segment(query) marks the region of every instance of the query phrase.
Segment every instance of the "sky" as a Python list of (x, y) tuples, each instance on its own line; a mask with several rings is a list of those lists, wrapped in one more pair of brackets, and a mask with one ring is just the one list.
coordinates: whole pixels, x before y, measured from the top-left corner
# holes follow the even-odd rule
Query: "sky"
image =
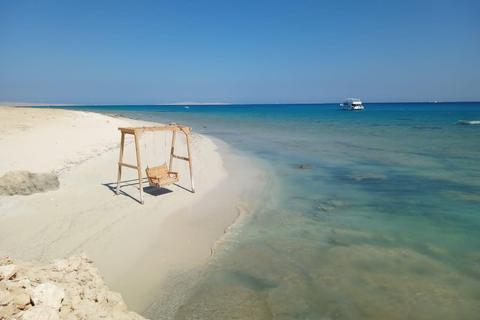
[(284, 0), (160, 1), (94, 1), (84, 0), (56, 1), (0, 0), (0, 101), (83, 104), (156, 104), (182, 102), (267, 103), (323, 103), (343, 101), (346, 97), (357, 97), (368, 102), (449, 101), (480, 101), (480, 1), (475, 0), (333, 1)]

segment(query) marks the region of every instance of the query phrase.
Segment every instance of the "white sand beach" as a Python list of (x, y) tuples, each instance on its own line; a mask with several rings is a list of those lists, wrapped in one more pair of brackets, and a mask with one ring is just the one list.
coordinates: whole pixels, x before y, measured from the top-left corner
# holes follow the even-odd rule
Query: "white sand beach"
[[(45, 263), (54, 259), (64, 259), (83, 251), (92, 259), (110, 289), (121, 293), (129, 309), (140, 313), (148, 307), (164, 289), (171, 275), (193, 270), (205, 264), (212, 255), (212, 247), (239, 216), (254, 206), (254, 195), (264, 188), (265, 174), (247, 158), (235, 154), (225, 145), (193, 132), (191, 136), (193, 167), (196, 193), (190, 193), (188, 162), (176, 161), (174, 170), (180, 172), (180, 182), (159, 191), (145, 192), (145, 205), (140, 205), (137, 171), (129, 168), (123, 168), (121, 195), (115, 195), (120, 139), (119, 127), (146, 126), (153, 124), (140, 121), (85, 112), (51, 109), (0, 107), (0, 176), (13, 171), (28, 171), (38, 173), (53, 172), (59, 176), (60, 185), (58, 190), (29, 195), (0, 196), (0, 250), (17, 259), (39, 263)], [(135, 155), (133, 140), (128, 136), (124, 162), (134, 163)], [(143, 164), (153, 159), (151, 147), (141, 149)], [(187, 151), (184, 142), (180, 139), (176, 148)]]

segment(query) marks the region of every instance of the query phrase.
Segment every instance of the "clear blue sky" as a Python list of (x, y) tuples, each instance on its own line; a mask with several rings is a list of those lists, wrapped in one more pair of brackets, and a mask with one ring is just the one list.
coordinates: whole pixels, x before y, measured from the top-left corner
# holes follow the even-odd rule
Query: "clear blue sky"
[(89, 1), (85, 0), (39, 1), (0, 0), (0, 101), (94, 104), (149, 104), (187, 101), (245, 103), (336, 102), (357, 95), (365, 101), (480, 101), (480, 0), (352, 1), (281, 1), (244, 0), (200, 1)]

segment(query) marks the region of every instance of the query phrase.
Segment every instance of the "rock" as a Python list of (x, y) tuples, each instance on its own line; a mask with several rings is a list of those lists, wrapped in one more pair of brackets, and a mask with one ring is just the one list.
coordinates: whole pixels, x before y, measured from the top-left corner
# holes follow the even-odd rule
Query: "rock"
[(77, 255), (78, 259), (79, 258), (85, 262), (91, 264), (93, 264), (93, 261), (89, 258), (85, 252), (82, 252)]
[(66, 316), (62, 317), (62, 319), (67, 320), (78, 320), (77, 316), (71, 313), (67, 314)]
[(72, 309), (76, 310), (80, 309), (83, 301), (82, 300), (79, 295), (73, 295), (75, 296), (71, 297), (71, 304)]
[(93, 308), (93, 306), (83, 305), (81, 307), (75, 310), (75, 313), (74, 313), (78, 320), (90, 320), (89, 315), (92, 314)]
[(26, 306), (30, 304), (30, 295), (25, 289), (17, 288), (12, 291), (11, 294), (13, 298), (13, 302), (15, 306), (19, 309), (23, 310)]
[(96, 301), (100, 303), (102, 303), (106, 302), (107, 292), (106, 287), (105, 287), (97, 290)]
[(335, 210), (340, 207), (348, 206), (348, 202), (339, 200), (332, 199), (323, 202), (317, 206), (317, 209), (324, 211), (330, 211)]
[(60, 320), (58, 312), (51, 308), (46, 306), (38, 306), (36, 307), (31, 309), (23, 313), (21, 320)]
[(15, 306), (12, 304), (9, 305), (4, 307), (0, 307), (0, 319), (12, 319), (12, 317), (15, 313)]
[(45, 192), (58, 189), (60, 185), (58, 178), (54, 173), (33, 173), (26, 171), (11, 171), (0, 177), (0, 195), (5, 195), (9, 196), (16, 195), (29, 195), (40, 192)]
[(41, 284), (32, 290), (31, 295), (31, 299), (34, 306), (46, 306), (53, 309), (58, 311), (60, 309), (62, 301), (65, 296), (65, 291), (62, 289), (51, 283), (47, 283), (45, 284)]
[(3, 253), (0, 253), (0, 266), (5, 265), (12, 264), (13, 262), (11, 258), (7, 255)]
[(348, 204), (348, 202), (339, 200), (329, 200), (324, 203), (326, 203), (332, 205), (336, 207), (340, 207), (347, 206)]
[(9, 305), (12, 300), (12, 296), (10, 292), (6, 290), (2, 290), (4, 291), (0, 291), (0, 307), (3, 307)]
[(110, 291), (108, 294), (106, 301), (112, 306), (113, 310), (117, 312), (123, 312), (127, 310), (125, 303), (124, 303), (120, 293)]
[[(27, 320), (50, 319), (75, 320), (84, 319), (108, 319), (143, 320), (144, 318), (133, 312), (129, 312), (119, 293), (109, 291), (97, 269), (87, 255), (81, 254), (71, 257), (67, 260), (53, 260), (49, 265), (41, 267), (30, 263), (18, 262), (14, 265), (10, 258), (5, 255), (0, 256), (3, 261), (8, 263), (2, 267), (3, 274), (14, 280), (0, 280), (0, 320), (11, 319)], [(16, 274), (11, 274), (16, 270)]]
[(70, 307), (66, 306), (62, 306), (62, 308), (61, 308), (59, 313), (61, 318), (64, 319), (68, 316), (67, 315), (71, 314), (72, 310)]
[[(123, 114), (111, 113), (100, 113), (114, 118), (123, 118), (124, 116)], [(108, 119), (107, 122), (109, 122)]]
[(81, 261), (77, 260), (69, 260), (68, 263), (67, 267), (65, 269), (66, 272), (69, 273), (74, 271), (78, 271), (80, 267), (81, 263)]
[(28, 278), (24, 277), (22, 279), (18, 279), (20, 280), (16, 283), (18, 283), (18, 287), (20, 288), (27, 289), (25, 288), (30, 288), (31, 286), (31, 282)]
[(21, 272), (21, 276), (28, 278), (32, 283), (46, 283), (48, 278), (47, 277), (48, 273), (52, 273), (50, 268), (46, 270), (43, 268), (39, 268), (38, 266), (31, 264), (24, 264), (26, 265), (22, 265)]
[(300, 164), (296, 166), (298, 167), (296, 168), (303, 169), (310, 167), (310, 165), (308, 164)]
[(88, 288), (84, 291), (84, 299), (85, 299), (96, 302), (97, 300), (97, 296), (96, 289)]
[(63, 271), (67, 268), (68, 264), (67, 260), (54, 260), (50, 262), (53, 271)]
[(348, 176), (348, 177), (357, 181), (368, 180), (386, 180), (387, 178), (386, 176), (382, 174), (378, 174), (361, 172), (355, 172), (349, 175)]
[(9, 265), (0, 266), (0, 280), (6, 279), (8, 280), (12, 278), (17, 273), (18, 269), (18, 267), (17, 266), (13, 264), (9, 264)]
[(317, 206), (318, 209), (324, 211), (329, 211), (334, 210), (334, 207), (330, 206), (326, 206), (326, 205), (321, 204)]
[[(59, 272), (51, 272), (50, 274), (49, 272), (46, 278), (51, 282), (61, 282), (64, 276), (64, 274)], [(46, 281), (40, 281), (43, 282), (48, 282)]]

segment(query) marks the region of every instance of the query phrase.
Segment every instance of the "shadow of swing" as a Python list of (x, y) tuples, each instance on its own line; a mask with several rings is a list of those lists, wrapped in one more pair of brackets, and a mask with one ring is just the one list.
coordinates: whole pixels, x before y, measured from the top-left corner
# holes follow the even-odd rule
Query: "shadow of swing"
[[(132, 179), (130, 180), (125, 180), (120, 182), (119, 196), (120, 195), (126, 196), (134, 200), (139, 203), (142, 202), (133, 195), (123, 190), (124, 187), (136, 186), (135, 191), (136, 193), (139, 189), (138, 179)], [(160, 196), (166, 194), (172, 193), (173, 191), (165, 187), (159, 188), (154, 187), (148, 185), (148, 179), (143, 177), (142, 181), (144, 185), (146, 185), (143, 189), (144, 192), (156, 197), (156, 196)], [(108, 188), (112, 193), (116, 195), (117, 182), (111, 182), (109, 183), (102, 183), (102, 185)], [(178, 184), (174, 183), (173, 185), (177, 187), (186, 191), (191, 192), (191, 190), (184, 187)]]
[(153, 196), (159, 196), (165, 194), (172, 193), (173, 191), (164, 187), (160, 188), (153, 187), (151, 186), (146, 186), (148, 187), (144, 187), (143, 190), (144, 192), (149, 194)]

